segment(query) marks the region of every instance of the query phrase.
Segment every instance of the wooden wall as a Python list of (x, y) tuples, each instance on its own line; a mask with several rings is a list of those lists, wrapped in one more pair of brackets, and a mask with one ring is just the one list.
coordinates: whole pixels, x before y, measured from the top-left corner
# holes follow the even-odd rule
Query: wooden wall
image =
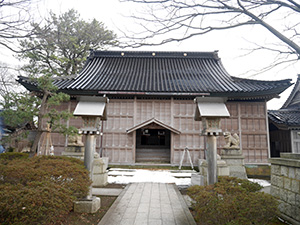
[(292, 153), (300, 153), (300, 130), (291, 130), (290, 133), (291, 131), (291, 135), (292, 149)]
[(280, 130), (276, 128), (277, 129), (270, 129), (270, 141), (271, 157), (280, 157), (280, 152), (291, 152), (291, 131), (289, 130)]
[(241, 127), (240, 126), (241, 138), (241, 144), (245, 158), (245, 162), (250, 163), (268, 163), (269, 149), (268, 127), (267, 118), (267, 114), (266, 103), (262, 102), (244, 102), (238, 104), (239, 110), (240, 111), (239, 116)]
[[(178, 164), (183, 150), (186, 146), (190, 151), (193, 162), (196, 163), (198, 158), (204, 158), (205, 141), (205, 137), (200, 136), (201, 126), (201, 122), (194, 120), (194, 112), (196, 106), (192, 100), (176, 99), (111, 99), (107, 107), (108, 118), (104, 123), (103, 150), (104, 155), (109, 157), (111, 163), (122, 164), (131, 164), (135, 163), (135, 153), (136, 133), (134, 132), (127, 134), (126, 130), (149, 119), (154, 118), (181, 131), (181, 134), (175, 134), (171, 132), (171, 164)], [(232, 117), (222, 120), (222, 130), (233, 133), (237, 133), (240, 137), (241, 144), (246, 163), (267, 163), (268, 155), (268, 137), (266, 115), (266, 106), (265, 102), (228, 102), (227, 107)], [(55, 148), (56, 154), (60, 154), (66, 144), (66, 139), (62, 135), (52, 134), (52, 140), (57, 146)], [(68, 124), (79, 128), (83, 125), (81, 119), (75, 118), (71, 118)], [(61, 107), (66, 108), (73, 112), (77, 103), (73, 101)], [(218, 137), (218, 150), (220, 151), (225, 142), (223, 137)], [(97, 138), (97, 148), (99, 151), (100, 145), (99, 138)], [(184, 163), (189, 163), (186, 159)]]
[[(135, 133), (127, 134), (126, 130), (134, 125), (134, 114), (135, 108), (133, 99), (126, 99), (114, 100), (112, 98), (107, 106), (107, 121), (104, 121), (103, 152), (104, 156), (109, 157), (110, 162), (123, 164), (129, 164), (133, 163), (135, 144)], [(96, 146), (100, 148), (100, 145)]]

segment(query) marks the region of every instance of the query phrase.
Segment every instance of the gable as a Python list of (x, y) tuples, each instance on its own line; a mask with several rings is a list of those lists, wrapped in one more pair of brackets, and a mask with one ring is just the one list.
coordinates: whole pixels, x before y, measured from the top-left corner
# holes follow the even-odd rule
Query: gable
[(175, 133), (176, 134), (180, 134), (181, 132), (175, 128), (172, 127), (166, 124), (165, 123), (154, 118), (149, 119), (129, 129), (125, 132), (130, 133), (141, 128), (150, 128), (154, 129), (163, 128)]

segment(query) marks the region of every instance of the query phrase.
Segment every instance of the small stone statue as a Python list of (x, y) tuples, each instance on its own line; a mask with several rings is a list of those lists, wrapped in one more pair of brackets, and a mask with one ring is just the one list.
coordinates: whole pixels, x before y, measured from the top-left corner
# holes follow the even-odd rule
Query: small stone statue
[(68, 138), (68, 146), (84, 146), (84, 142), (83, 144), (81, 135), (70, 135)]
[(225, 141), (226, 143), (223, 148), (226, 149), (240, 149), (240, 142), (239, 137), (235, 132), (232, 136), (230, 132), (225, 132), (224, 135)]
[(95, 152), (94, 153), (94, 159), (96, 159), (100, 158), (100, 157), (99, 153)]

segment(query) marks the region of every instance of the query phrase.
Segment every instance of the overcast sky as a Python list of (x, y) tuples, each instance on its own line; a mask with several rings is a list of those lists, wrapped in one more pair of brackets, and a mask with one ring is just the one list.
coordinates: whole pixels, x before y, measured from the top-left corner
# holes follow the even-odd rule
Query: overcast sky
[[(229, 73), (234, 76), (264, 80), (277, 80), (291, 78), (295, 82), (300, 66), (281, 67), (266, 73), (251, 77), (257, 69), (265, 67), (272, 62), (273, 55), (270, 52), (258, 53), (247, 55), (249, 51), (245, 50), (251, 48), (251, 42), (258, 42), (271, 41), (275, 39), (262, 28), (256, 27), (248, 27), (237, 30), (220, 31), (208, 34), (209, 35), (195, 37), (182, 42), (173, 43), (165, 45), (152, 47), (144, 47), (134, 50), (165, 51), (211, 51), (218, 50), (219, 54), (224, 66)], [(141, 11), (140, 6), (132, 3), (120, 3), (119, 0), (41, 0), (36, 16), (45, 16), (50, 10), (57, 14), (60, 14), (72, 8), (76, 9), (80, 14), (82, 18), (87, 20), (95, 18), (99, 21), (104, 22), (108, 29), (113, 30), (119, 37), (123, 35), (119, 30), (127, 32), (135, 31), (139, 28), (136, 23), (129, 16), (136, 11)], [(268, 108), (276, 109), (281, 107), (292, 88), (284, 93), (282, 98), (278, 100), (272, 101), (268, 104)]]

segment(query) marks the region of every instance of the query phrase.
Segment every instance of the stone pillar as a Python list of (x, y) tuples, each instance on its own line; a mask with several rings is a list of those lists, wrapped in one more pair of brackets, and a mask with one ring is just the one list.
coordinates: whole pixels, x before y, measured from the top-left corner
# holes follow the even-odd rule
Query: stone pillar
[[(103, 97), (89, 96), (81, 96), (77, 105), (73, 113), (74, 116), (81, 116), (83, 120), (83, 126), (80, 130), (80, 133), (82, 133), (86, 136), (84, 158), (84, 164), (86, 168), (90, 173), (91, 180), (93, 175), (93, 161), (95, 149), (95, 135), (100, 135), (101, 125), (100, 120), (107, 120), (106, 107), (106, 103), (108, 103), (108, 99), (104, 96)], [(74, 203), (74, 211), (82, 213), (93, 213), (97, 211), (100, 207), (101, 203), (100, 198), (94, 197), (92, 195), (92, 186), (91, 184), (89, 193), (86, 199), (81, 200)]]
[(213, 184), (217, 182), (217, 140), (216, 136), (223, 135), (221, 127), (221, 118), (226, 118), (230, 117), (230, 115), (225, 104), (227, 100), (226, 98), (212, 97), (207, 97), (201, 96), (203, 97), (196, 97), (194, 101), (197, 104), (194, 116), (195, 121), (202, 121), (202, 129), (201, 134), (207, 136), (207, 149), (206, 153), (207, 163), (207, 182), (209, 185)]
[(207, 149), (206, 153), (207, 161), (207, 180), (208, 186), (217, 182), (217, 143), (216, 136), (212, 135), (208, 135), (207, 138)]
[(86, 137), (85, 149), (84, 156), (84, 164), (87, 170), (92, 172), (92, 165), (94, 156), (95, 148), (95, 138), (93, 134), (87, 134)]
[[(92, 193), (92, 185), (91, 185), (87, 196), (86, 199), (79, 200), (74, 202), (74, 211), (80, 213), (95, 213), (99, 209), (101, 205), (101, 201), (100, 198), (94, 196), (93, 198)], [(91, 180), (92, 180), (93, 170), (93, 161), (95, 149), (95, 136), (94, 132), (83, 132), (86, 136), (85, 148), (84, 157), (84, 164), (86, 168), (90, 173)]]

